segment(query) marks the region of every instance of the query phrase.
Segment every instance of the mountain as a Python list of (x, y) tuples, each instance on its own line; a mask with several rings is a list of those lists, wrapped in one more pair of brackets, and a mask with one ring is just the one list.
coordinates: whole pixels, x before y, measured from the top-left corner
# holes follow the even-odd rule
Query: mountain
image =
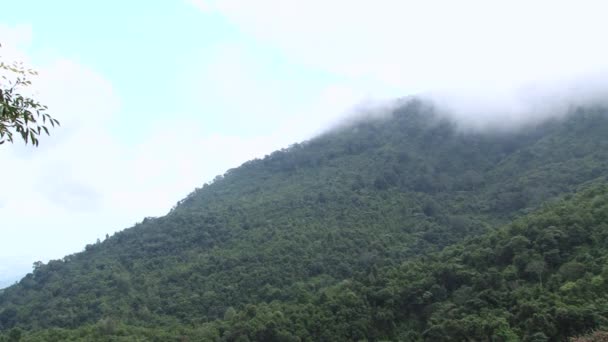
[(31, 259), (21, 256), (15, 256), (13, 257), (3, 258), (2, 262), (3, 262), (0, 266), (0, 291), (4, 288), (14, 284), (16, 280), (23, 276), (23, 272), (19, 271), (28, 268), (26, 267), (31, 267)]
[(237, 341), (462, 340), (529, 341), (558, 340), (607, 327), (606, 275), (606, 177), (608, 173), (608, 110), (600, 106), (575, 109), (568, 116), (510, 130), (469, 131), (421, 100), (408, 100), (384, 116), (356, 120), (312, 139), (235, 168), (186, 196), (165, 217), (151, 218), (72, 255), (40, 265), (17, 284), (0, 293), (0, 328), (5, 337), (21, 335), (23, 340), (214, 340)]

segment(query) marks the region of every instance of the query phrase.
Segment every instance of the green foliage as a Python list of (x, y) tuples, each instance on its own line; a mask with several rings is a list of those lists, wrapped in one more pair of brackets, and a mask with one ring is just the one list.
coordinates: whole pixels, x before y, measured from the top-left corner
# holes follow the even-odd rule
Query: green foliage
[(608, 228), (607, 188), (603, 184), (608, 164), (608, 117), (602, 108), (580, 110), (568, 117), (512, 132), (465, 133), (420, 102), (407, 102), (386, 119), (363, 120), (233, 169), (189, 195), (162, 218), (151, 218), (95, 244), (88, 245), (83, 252), (37, 266), (33, 272), (0, 295), (0, 330), (7, 334), (14, 326), (24, 330), (23, 341), (73, 340), (152, 341), (206, 340), (213, 341), (448, 341), (527, 341), (560, 340), (607, 326)]
[(14, 142), (13, 133), (19, 134), (25, 143), (30, 143), (33, 145), (38, 146), (41, 133), (49, 134), (49, 127), (59, 126), (59, 121), (53, 118), (46, 112), (48, 108), (33, 98), (23, 94), (24, 88), (31, 85), (30, 77), (37, 75), (36, 71), (24, 67), (22, 63), (16, 63), (8, 64), (0, 60), (0, 145), (6, 142)]

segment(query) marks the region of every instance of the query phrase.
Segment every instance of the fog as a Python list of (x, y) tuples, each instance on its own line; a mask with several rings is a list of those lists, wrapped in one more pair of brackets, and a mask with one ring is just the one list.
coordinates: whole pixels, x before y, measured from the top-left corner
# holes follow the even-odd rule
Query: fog
[(466, 130), (511, 130), (537, 123), (552, 118), (560, 118), (579, 107), (589, 107), (607, 104), (608, 94), (608, 73), (600, 71), (594, 74), (582, 75), (568, 79), (539, 81), (501, 89), (497, 88), (490, 88), (456, 89), (430, 92), (423, 94), (419, 97), (432, 103), (439, 112), (446, 114), (457, 122), (458, 126)]
[(289, 0), (278, 5), (276, 0), (264, 0), (254, 3), (237, 0), (192, 0), (204, 13), (219, 13), (246, 32), (252, 32), (260, 42), (276, 46), (298, 62), (342, 75), (349, 80), (351, 86), (366, 95), (342, 119), (382, 113), (394, 98), (415, 95), (433, 102), (439, 110), (449, 113), (466, 129), (511, 129), (549, 117), (563, 115), (570, 107), (599, 101), (606, 92), (608, 69), (608, 47), (602, 43), (608, 24), (603, 15), (607, 9), (605, 3), (594, 1), (563, 2), (547, 1), (520, 1), (500, 2), (467, 0), (455, 3), (436, 1), (409, 1), (353, 2), (338, 0), (329, 3), (317, 0), (303, 2)]
[(433, 114), (453, 121), (457, 128), (465, 132), (484, 133), (507, 132), (537, 124), (550, 119), (558, 119), (575, 113), (577, 109), (608, 105), (608, 72), (599, 71), (595, 73), (582, 75), (568, 79), (538, 81), (515, 86), (501, 88), (492, 86), (482, 87), (464, 87), (456, 89), (440, 89), (393, 99), (367, 99), (356, 104), (332, 122), (326, 131), (347, 127), (360, 121), (389, 118), (391, 113), (413, 100), (418, 100)]

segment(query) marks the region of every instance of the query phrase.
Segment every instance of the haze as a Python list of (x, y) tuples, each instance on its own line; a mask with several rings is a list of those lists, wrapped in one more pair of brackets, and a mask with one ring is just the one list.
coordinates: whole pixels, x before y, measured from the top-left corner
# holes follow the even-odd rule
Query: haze
[(355, 105), (424, 93), (455, 113), (468, 125), (479, 127), (507, 122), (520, 123), (561, 112), (571, 103), (601, 99), (607, 89), (608, 47), (602, 42), (608, 29), (603, 2), (515, 1), (504, 2), (480, 1), (286, 1), (270, 0), (85, 2), (69, 1), (44, 2), (27, 0), (5, 3), (0, 14), (0, 55), (5, 59), (22, 60), (42, 73), (35, 84), (37, 93), (63, 125), (37, 149), (16, 144), (0, 146), (3, 185), (0, 194), (0, 287), (15, 281), (30, 270), (33, 261), (54, 259), (82, 250), (85, 245), (150, 216), (161, 216), (193, 189), (243, 162), (309, 137), (342, 119)]

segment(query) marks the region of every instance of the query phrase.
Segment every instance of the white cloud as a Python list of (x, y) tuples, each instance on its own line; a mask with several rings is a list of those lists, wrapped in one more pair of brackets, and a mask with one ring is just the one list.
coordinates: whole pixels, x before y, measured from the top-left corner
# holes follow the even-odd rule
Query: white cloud
[(32, 31), (31, 27), (27, 25), (23, 25), (11, 27), (0, 24), (0, 44), (2, 44), (1, 52), (0, 56), (2, 56), (4, 60), (13, 61), (26, 61), (27, 55), (20, 49), (27, 46), (31, 43), (32, 37)]
[[(351, 108), (359, 102), (372, 97), (372, 90), (376, 85), (369, 82), (321, 81), (316, 80), (312, 82), (304, 76), (307, 69), (303, 69), (299, 66), (277, 66), (267, 57), (238, 42), (227, 42), (209, 49), (205, 49), (197, 56), (192, 56), (187, 68), (176, 76), (174, 83), (182, 85), (181, 94), (187, 98), (195, 98), (201, 105), (191, 108), (192, 112), (209, 119), (202, 126), (211, 126), (218, 131), (231, 132), (244, 138), (263, 139), (273, 143), (267, 146), (276, 149), (312, 137), (343, 116)], [(272, 150), (258, 150), (268, 153)]]
[[(116, 228), (113, 217), (101, 217), (108, 189), (102, 187), (104, 176), (104, 169), (111, 165), (109, 158), (117, 149), (105, 126), (107, 117), (118, 110), (118, 98), (107, 80), (96, 72), (76, 62), (67, 60), (54, 60), (49, 63), (33, 66), (41, 73), (34, 81), (33, 89), (36, 97), (49, 106), (51, 113), (62, 122), (62, 128), (52, 129), (50, 137), (42, 137), (40, 148), (25, 146), (19, 141), (12, 145), (3, 145), (0, 151), (0, 162), (3, 166), (3, 178), (10, 181), (3, 183), (3, 190), (0, 194), (0, 214), (3, 238), (0, 242), (0, 263), (11, 266), (10, 275), (26, 271), (34, 260), (47, 260), (80, 250), (84, 244)], [(24, 35), (21, 30), (3, 30), (5, 44), (2, 51), (10, 51), (2, 58), (29, 61), (26, 51), (31, 39), (31, 31)]]
[[(269, 0), (251, 1), (239, 0), (191, 1), (205, 11), (222, 14), (243, 31), (260, 40), (280, 48), (292, 59), (348, 77), (399, 89), (402, 95), (441, 89), (451, 90), (466, 88), (485, 95), (489, 90), (494, 90), (493, 96), (498, 96), (506, 89), (512, 89), (530, 82), (568, 79), (584, 73), (608, 70), (608, 48), (603, 42), (608, 23), (603, 17), (608, 5), (600, 1), (486, 1), (478, 0), (460, 1), (418, 0), (414, 1), (388, 0), (373, 1)], [(380, 86), (373, 95), (384, 95), (385, 90)]]

